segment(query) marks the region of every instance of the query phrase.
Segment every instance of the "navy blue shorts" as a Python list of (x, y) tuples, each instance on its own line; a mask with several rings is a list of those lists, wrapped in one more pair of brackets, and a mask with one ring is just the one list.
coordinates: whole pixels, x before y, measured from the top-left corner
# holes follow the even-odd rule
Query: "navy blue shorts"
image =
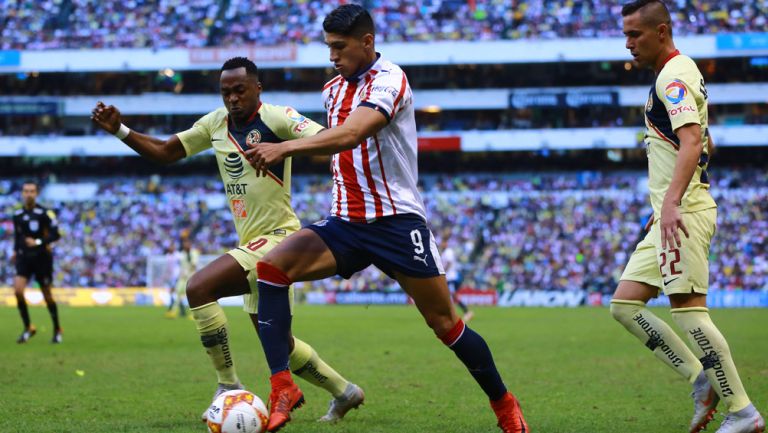
[(414, 214), (404, 214), (381, 218), (369, 224), (349, 222), (337, 217), (329, 217), (306, 227), (319, 235), (334, 255), (337, 265), (337, 274), (346, 279), (372, 264), (393, 279), (395, 271), (411, 277), (425, 278), (438, 276), (445, 273), (433, 235), (422, 218)]

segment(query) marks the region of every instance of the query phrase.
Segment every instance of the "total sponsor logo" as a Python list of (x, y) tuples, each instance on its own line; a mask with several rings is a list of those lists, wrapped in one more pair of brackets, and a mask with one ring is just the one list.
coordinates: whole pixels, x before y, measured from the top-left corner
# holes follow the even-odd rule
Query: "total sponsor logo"
[(666, 86), (665, 91), (665, 96), (667, 100), (673, 104), (677, 104), (684, 100), (687, 93), (687, 89), (685, 85), (681, 80), (675, 79)]
[(671, 117), (679, 115), (687, 112), (696, 113), (696, 111), (695, 107), (688, 105), (690, 106), (682, 106), (669, 110), (668, 111), (669, 116)]
[(296, 110), (291, 107), (285, 107), (285, 113), (289, 120), (290, 120), (297, 125), (293, 128), (295, 132), (300, 132), (305, 129), (310, 124), (310, 120), (296, 111)]

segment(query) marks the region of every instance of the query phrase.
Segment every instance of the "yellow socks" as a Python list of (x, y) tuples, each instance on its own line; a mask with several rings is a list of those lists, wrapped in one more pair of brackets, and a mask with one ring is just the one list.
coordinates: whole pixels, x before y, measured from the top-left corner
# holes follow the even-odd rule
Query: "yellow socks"
[(329, 392), (335, 397), (342, 397), (349, 382), (341, 376), (331, 367), (325, 363), (311, 346), (295, 337), (294, 338), (294, 350), (290, 353), (289, 364), (291, 371), (308, 382)]
[(700, 360), (708, 380), (727, 407), (729, 412), (736, 412), (748, 406), (750, 401), (745, 391), (735, 367), (728, 344), (709, 316), (707, 307), (693, 307), (691, 308), (679, 308), (670, 310), (674, 319), (687, 335), (696, 353), (701, 356)]
[(196, 324), (203, 345), (217, 373), (219, 383), (224, 384), (235, 384), (239, 383), (229, 345), (228, 335), (227, 320), (223, 310), (217, 302), (212, 302), (201, 306), (190, 309)]
[[(199, 307), (192, 308), (191, 312), (196, 324), (204, 347), (218, 375), (218, 382), (224, 384), (235, 384), (239, 383), (230, 351), (228, 337), (227, 320), (223, 310), (218, 303), (212, 302)], [(342, 397), (349, 382), (341, 376), (321, 359), (313, 348), (306, 343), (294, 337), (294, 350), (289, 354), (290, 369), (297, 375), (312, 384), (328, 391), (335, 397)]]
[(669, 325), (647, 309), (642, 301), (612, 300), (610, 308), (612, 316), (654, 353), (657, 358), (673, 369), (692, 384), (702, 370), (701, 363), (683, 341), (672, 329)]

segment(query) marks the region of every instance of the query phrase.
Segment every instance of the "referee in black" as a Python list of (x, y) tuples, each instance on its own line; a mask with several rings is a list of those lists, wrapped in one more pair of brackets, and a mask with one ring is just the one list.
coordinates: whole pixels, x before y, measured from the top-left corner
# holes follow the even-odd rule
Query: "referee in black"
[(52, 319), (54, 328), (52, 343), (57, 344), (62, 342), (62, 333), (59, 321), (57, 307), (51, 292), (53, 265), (52, 243), (61, 238), (57, 226), (56, 214), (52, 211), (41, 206), (35, 202), (39, 192), (37, 183), (28, 180), (22, 186), (22, 207), (14, 212), (13, 218), (15, 238), (14, 247), (14, 253), (11, 259), (16, 265), (16, 275), (14, 281), (14, 290), (17, 301), (17, 305), (24, 325), (24, 331), (18, 338), (17, 343), (26, 343), (36, 332), (36, 328), (31, 324), (27, 305), (24, 295), (25, 289), (33, 274), (39, 284)]

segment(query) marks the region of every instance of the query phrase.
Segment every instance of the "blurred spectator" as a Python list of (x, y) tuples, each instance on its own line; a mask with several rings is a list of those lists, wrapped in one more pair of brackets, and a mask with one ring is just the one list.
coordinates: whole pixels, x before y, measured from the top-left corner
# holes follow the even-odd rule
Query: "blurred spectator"
[[(532, 289), (582, 290), (611, 293), (641, 233), (640, 218), (650, 213), (646, 195), (638, 186), (645, 181), (641, 172), (584, 172), (576, 174), (532, 174), (512, 176), (470, 175), (461, 178), (424, 176), (423, 187), (429, 222), (438, 241), (444, 239), (456, 251), (466, 287), (501, 290)], [(200, 177), (115, 180), (101, 179), (95, 200), (48, 204), (57, 208), (63, 238), (55, 248), (57, 263), (55, 286), (117, 287), (146, 285), (146, 257), (161, 254), (183, 229), (192, 231), (193, 241), (206, 254), (221, 254), (238, 244), (228, 208), (210, 209), (206, 200), (222, 193), (220, 182)], [(716, 173), (712, 190), (719, 205), (718, 228), (710, 255), (711, 287), (726, 290), (755, 289), (768, 291), (768, 174), (759, 171), (729, 170)], [(304, 225), (323, 218), (330, 207), (330, 184), (326, 178), (294, 177), (294, 205)], [(334, 278), (313, 283), (312, 288), (330, 290), (397, 290), (396, 284), (372, 267), (348, 280)], [(10, 217), (12, 208), (18, 201), (18, 185), (0, 180), (0, 210), (0, 263), (7, 264), (12, 244)], [(0, 266), (0, 283), (9, 285), (13, 276), (13, 266)]]
[[(268, 45), (290, 42), (303, 44), (322, 41), (322, 21), (327, 13), (343, 2), (312, 0), (217, 0), (142, 0), (94, 2), (87, 0), (0, 0), (3, 15), (0, 19), (0, 49), (105, 48), (146, 48), (233, 46), (249, 43)], [(474, 40), (622, 37), (620, 8), (625, 1), (611, 0), (493, 0), (470, 2), (454, 0), (366, 0), (360, 2), (372, 12), (380, 41)], [(768, 30), (768, 5), (763, 1), (702, 0), (698, 1), (675, 0), (667, 2), (672, 12), (676, 35), (707, 34), (722, 32), (764, 32)]]

